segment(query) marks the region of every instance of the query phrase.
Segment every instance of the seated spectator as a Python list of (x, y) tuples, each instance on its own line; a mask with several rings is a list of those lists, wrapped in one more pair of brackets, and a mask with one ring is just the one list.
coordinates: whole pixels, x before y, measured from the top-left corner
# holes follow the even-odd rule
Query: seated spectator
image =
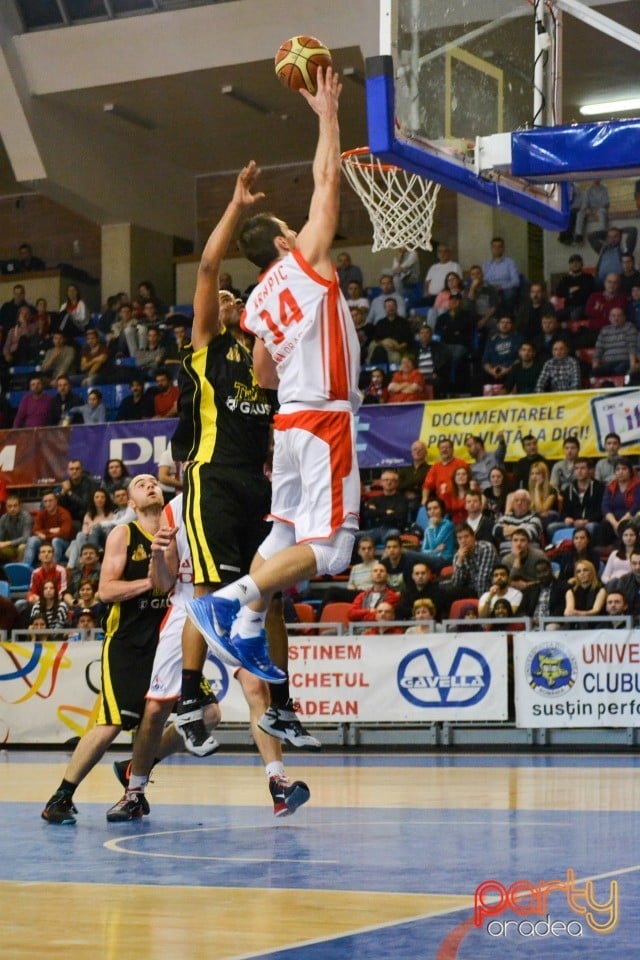
[(426, 321), (421, 324), (418, 333), (418, 342), (416, 350), (416, 358), (417, 368), (422, 375), (425, 383), (432, 386), (435, 398), (443, 398), (450, 389), (450, 376), (452, 356), (447, 346), (433, 339), (433, 331)]
[(479, 348), (482, 349), (487, 339), (496, 333), (496, 317), (500, 302), (500, 296), (495, 287), (485, 281), (481, 266), (474, 264), (469, 269), (469, 281), (465, 288), (463, 296), (464, 307), (474, 316), (476, 336)]
[(609, 433), (605, 436), (604, 443), (604, 449), (606, 453), (606, 457), (598, 460), (595, 465), (594, 478), (604, 485), (615, 479), (615, 469), (620, 458), (619, 453), (621, 443), (621, 439), (619, 435), (615, 433)]
[(559, 308), (558, 313), (559, 319), (563, 322), (580, 320), (585, 314), (586, 303), (589, 297), (596, 289), (595, 277), (590, 273), (584, 273), (582, 256), (577, 253), (570, 255), (568, 263), (568, 273), (562, 277), (556, 289), (556, 295), (564, 300), (564, 305)]
[(104, 638), (104, 632), (99, 627), (99, 622), (96, 618), (96, 613), (93, 609), (79, 607), (74, 613), (72, 617), (72, 626), (77, 627), (78, 633), (67, 636), (68, 641), (77, 641), (86, 639), (91, 630), (93, 633), (93, 639), (102, 641)]
[(452, 252), (450, 246), (445, 243), (438, 243), (436, 249), (436, 254), (437, 262), (431, 265), (427, 272), (424, 283), (424, 295), (430, 303), (434, 302), (436, 296), (445, 288), (447, 275), (454, 271), (458, 276), (462, 278), (463, 274), (460, 264), (451, 259)]
[(620, 291), (625, 297), (631, 298), (633, 287), (640, 287), (640, 272), (636, 267), (634, 256), (631, 252), (621, 254), (622, 270), (620, 277)]
[(500, 292), (503, 305), (509, 308), (513, 308), (517, 305), (521, 280), (519, 270), (513, 259), (505, 255), (505, 245), (502, 237), (494, 237), (491, 242), (491, 260), (484, 262), (482, 266), (484, 277), (487, 283), (491, 284)]
[(72, 390), (71, 382), (67, 374), (61, 374), (56, 381), (56, 392), (53, 396), (50, 413), (50, 425), (66, 426), (72, 423), (79, 423), (83, 421), (80, 413), (72, 413), (73, 408), (80, 408), (83, 404), (82, 397)]
[(522, 592), (531, 583), (537, 579), (536, 565), (539, 560), (546, 559), (543, 552), (536, 546), (532, 545), (526, 529), (517, 529), (510, 535), (510, 551), (503, 556), (503, 561), (509, 570), (511, 579), (511, 585)]
[(126, 487), (130, 481), (131, 477), (127, 468), (123, 460), (116, 458), (112, 458), (107, 461), (103, 475), (101, 487), (104, 490), (111, 496), (116, 488)]
[(43, 616), (48, 629), (65, 628), (69, 627), (69, 611), (67, 605), (59, 596), (56, 584), (53, 580), (46, 579), (38, 592), (38, 598), (32, 606), (30, 613), (30, 621)]
[(370, 306), (370, 301), (365, 295), (362, 286), (362, 284), (357, 281), (353, 280), (349, 282), (346, 295), (347, 303), (350, 308), (357, 307), (365, 310), (365, 318)]
[(29, 362), (37, 365), (41, 365), (48, 350), (52, 349), (53, 343), (51, 328), (51, 320), (49, 315), (46, 311), (46, 301), (42, 298), (37, 301), (37, 305), (44, 305), (45, 309), (43, 313), (37, 313), (35, 319), (35, 328), (28, 342), (29, 358)]
[[(514, 611), (511, 604), (507, 598), (503, 597), (496, 600), (496, 601), (489, 614), (489, 618), (502, 621), (511, 619), (514, 615)], [(488, 629), (490, 630), (502, 628), (497, 628), (489, 625)]]
[(392, 261), (391, 272), (393, 276), (394, 286), (397, 291), (405, 297), (409, 289), (420, 283), (421, 277), (421, 268), (419, 256), (417, 250), (403, 246), (396, 250)]
[(617, 541), (616, 546), (609, 555), (601, 576), (602, 582), (607, 585), (611, 581), (631, 572), (631, 565), (630, 561), (633, 551), (640, 546), (640, 538), (636, 525), (628, 524)]
[(169, 374), (164, 371), (158, 371), (155, 376), (156, 390), (154, 397), (154, 418), (168, 418), (177, 416), (179, 391), (177, 386), (174, 385)]
[(395, 608), (400, 601), (400, 593), (391, 589), (388, 585), (388, 575), (387, 568), (380, 562), (376, 562), (371, 571), (372, 585), (371, 589), (359, 593), (354, 600), (348, 613), (348, 618), (351, 622), (374, 621), (376, 617), (376, 608), (383, 601), (392, 605), (395, 613)]
[(134, 377), (129, 384), (130, 394), (123, 398), (118, 408), (116, 419), (118, 421), (128, 421), (148, 419), (154, 417), (154, 402), (153, 393), (145, 391), (144, 381), (139, 377)]
[(363, 275), (360, 267), (352, 263), (351, 255), (345, 251), (341, 251), (338, 255), (336, 261), (336, 271), (338, 275), (340, 288), (346, 297), (349, 283), (353, 281), (358, 282), (362, 287), (363, 283)]
[(510, 492), (506, 471), (499, 467), (493, 467), (489, 475), (489, 485), (483, 488), (482, 493), (487, 503), (489, 513), (493, 516), (494, 522), (505, 513), (507, 498)]
[(607, 624), (599, 625), (610, 629), (627, 629), (628, 625), (627, 621), (628, 607), (626, 600), (623, 594), (619, 592), (607, 593), (605, 604), (605, 610), (607, 615), (612, 617), (611, 621)]
[(56, 329), (63, 333), (66, 338), (84, 335), (90, 319), (90, 314), (77, 286), (73, 284), (68, 284), (66, 300), (60, 305), (59, 316)]
[(465, 496), (466, 523), (471, 527), (475, 534), (477, 540), (483, 540), (493, 543), (493, 530), (494, 522), (491, 516), (487, 514), (483, 511), (483, 494), (478, 490), (469, 490)]
[[(179, 314), (168, 315), (167, 319), (173, 318), (173, 325), (171, 330), (167, 332), (165, 336), (167, 353), (165, 359), (165, 365), (169, 370), (173, 379), (174, 371), (180, 369), (184, 358), (189, 348), (190, 338), (186, 323), (184, 322), (178, 322)], [(238, 326), (238, 335), (246, 336), (242, 330)]]
[(372, 404), (387, 403), (389, 399), (389, 395), (384, 372), (380, 368), (376, 368), (371, 371), (369, 382), (363, 391), (363, 404)]
[(384, 626), (385, 622), (396, 621), (396, 612), (395, 605), (389, 602), (382, 600), (376, 608), (374, 619), (378, 625), (374, 628), (369, 628), (363, 631), (364, 634), (374, 635), (401, 634), (403, 633), (402, 627), (397, 625), (393, 626)]
[(606, 589), (608, 594), (618, 592), (622, 594), (628, 609), (628, 613), (632, 615), (636, 624), (640, 615), (640, 551), (636, 548), (632, 553), (630, 559), (630, 564), (631, 568), (630, 572), (608, 582)]
[(362, 520), (369, 535), (379, 542), (385, 540), (388, 535), (394, 533), (399, 534), (406, 528), (408, 515), (408, 507), (406, 499), (398, 490), (399, 484), (399, 476), (395, 470), (385, 470), (382, 474), (379, 482), (382, 488), (382, 494), (371, 498), (365, 501), (361, 514)]
[(420, 560), (414, 562), (409, 583), (405, 587), (401, 595), (401, 600), (397, 608), (398, 619), (409, 619), (414, 605), (417, 600), (428, 599), (433, 603), (437, 612), (443, 606), (441, 591), (435, 575), (428, 564)]
[(413, 357), (409, 354), (403, 354), (400, 361), (400, 369), (394, 373), (388, 387), (389, 401), (391, 403), (424, 401), (427, 397), (426, 385), (421, 373), (416, 369)]
[(81, 352), (80, 364), (81, 382), (83, 386), (94, 386), (101, 383), (109, 383), (109, 368), (110, 364), (109, 353), (106, 345), (100, 341), (97, 330), (89, 327), (86, 332), (86, 344)]
[(445, 514), (445, 506), (441, 499), (432, 496), (418, 514), (418, 521), (427, 519), (424, 528), (424, 534), (420, 549), (421, 555), (434, 571), (439, 572), (445, 566), (451, 565), (455, 549), (455, 528), (453, 523)]
[(522, 600), (522, 592), (510, 585), (510, 572), (505, 564), (497, 564), (494, 568), (492, 574), (492, 586), (479, 598), (478, 613), (480, 618), (485, 618), (491, 615), (497, 602), (501, 600), (507, 600), (510, 605), (512, 615), (518, 609)]
[[(564, 615), (568, 617), (577, 617), (581, 619), (574, 625), (576, 629), (589, 629), (590, 624), (583, 619), (589, 616), (599, 616), (604, 609), (606, 598), (606, 590), (601, 584), (593, 564), (584, 560), (577, 563), (575, 569), (575, 581), (566, 592), (565, 600), (566, 602)], [(597, 627), (597, 623), (590, 626)]]
[(113, 526), (123, 523), (128, 523), (136, 519), (135, 511), (129, 504), (128, 489), (124, 486), (122, 487), (116, 487), (113, 491), (112, 499), (113, 501)]
[(439, 314), (449, 310), (452, 297), (459, 298), (463, 298), (463, 282), (461, 276), (454, 271), (449, 271), (445, 278), (445, 284), (442, 290), (436, 295), (432, 310), (434, 321)]
[(531, 507), (535, 514), (541, 519), (544, 529), (551, 523), (559, 520), (559, 514), (560, 500), (558, 492), (550, 483), (548, 468), (544, 462), (540, 461), (532, 465), (530, 474), (528, 491), (531, 499)]
[(605, 486), (602, 504), (602, 512), (605, 523), (605, 535), (607, 542), (611, 542), (622, 533), (621, 527), (632, 521), (640, 511), (640, 479), (634, 472), (631, 464), (626, 458), (620, 458), (615, 469), (615, 480)]
[(67, 589), (67, 571), (65, 567), (55, 562), (53, 548), (50, 543), (43, 543), (40, 547), (38, 552), (39, 566), (33, 571), (26, 599), (29, 603), (33, 603), (37, 600), (42, 587), (46, 580), (53, 580), (56, 585), (58, 595), (63, 596)]
[(570, 336), (561, 327), (558, 319), (554, 313), (543, 315), (541, 320), (542, 332), (533, 342), (539, 360), (542, 365), (553, 356), (553, 346), (559, 340), (564, 341), (570, 349)]
[(68, 570), (68, 584), (64, 592), (64, 598), (70, 607), (77, 602), (80, 594), (80, 586), (83, 581), (90, 581), (96, 594), (98, 590), (101, 567), (100, 555), (96, 547), (92, 544), (87, 543), (81, 548), (79, 564)]
[[(566, 581), (554, 578), (550, 561), (542, 554), (534, 564), (535, 577), (523, 583), (522, 600), (518, 612), (520, 616), (530, 617), (535, 627), (539, 627), (541, 618), (551, 616), (563, 616), (565, 611), (567, 586)], [(551, 629), (548, 624), (545, 629)]]
[(441, 459), (433, 463), (428, 472), (423, 485), (422, 504), (426, 503), (429, 495), (434, 494), (442, 499), (452, 489), (453, 477), (458, 468), (467, 466), (466, 461), (454, 456), (453, 442), (447, 437), (441, 437), (438, 443), (438, 449)]
[(358, 541), (357, 551), (360, 558), (360, 562), (352, 565), (349, 574), (349, 580), (347, 585), (347, 589), (355, 593), (370, 589), (373, 584), (371, 576), (371, 570), (377, 561), (376, 554), (376, 545), (374, 539), (368, 536), (364, 536)]
[(463, 304), (462, 297), (451, 295), (449, 309), (437, 317), (434, 330), (434, 337), (446, 346), (451, 356), (451, 389), (468, 390), (469, 380), (462, 377), (464, 369), (469, 366), (472, 355), (473, 333), (473, 315)]
[(15, 325), (10, 328), (7, 334), (3, 349), (4, 359), (8, 365), (26, 365), (33, 362), (32, 355), (30, 351), (30, 341), (36, 331), (36, 324), (30, 307), (26, 305), (19, 308)]
[(410, 581), (414, 560), (405, 554), (401, 539), (397, 534), (391, 534), (386, 537), (383, 555), (380, 561), (387, 569), (389, 586), (394, 590), (400, 592), (407, 586)]
[(403, 319), (406, 315), (406, 304), (403, 296), (395, 290), (393, 278), (390, 274), (386, 273), (381, 275), (379, 283), (381, 289), (381, 293), (373, 298), (367, 316), (367, 323), (375, 325), (380, 321), (389, 315), (388, 303), (389, 299), (394, 301), (396, 308), (394, 315)]
[(560, 570), (560, 575), (563, 580), (570, 581), (575, 575), (575, 568), (578, 562), (585, 560), (589, 561), (599, 570), (600, 560), (592, 544), (590, 533), (586, 528), (573, 530), (570, 550), (560, 549), (556, 556)]
[(97, 386), (89, 390), (87, 396), (87, 402), (76, 407), (72, 407), (69, 412), (72, 416), (77, 415), (81, 418), (81, 422), (85, 424), (96, 424), (105, 423), (107, 420), (106, 408), (103, 402), (102, 393)]
[(486, 344), (482, 359), (483, 368), (485, 373), (485, 382), (494, 383), (504, 383), (518, 357), (518, 352), (522, 342), (520, 334), (514, 332), (514, 326), (513, 319), (508, 316), (501, 316), (497, 324), (497, 333)]
[[(144, 280), (139, 282), (137, 290), (137, 298), (142, 306), (143, 312), (147, 304), (152, 305), (155, 313), (159, 319), (163, 318), (167, 310), (167, 306), (158, 296), (155, 290), (154, 284), (148, 280)], [(224, 285), (220, 283), (220, 289), (229, 290), (231, 286), (231, 278), (229, 274), (220, 274), (220, 282), (224, 278)], [(234, 290), (230, 290), (236, 296), (240, 295), (238, 291)]]
[(563, 442), (564, 460), (556, 462), (551, 471), (551, 485), (557, 490), (562, 493), (570, 486), (575, 478), (575, 465), (579, 455), (580, 449), (580, 442), (576, 436), (567, 436)]
[(35, 642), (44, 642), (50, 639), (50, 635), (48, 631), (46, 620), (44, 616), (40, 615), (31, 619), (28, 628), (30, 635), (29, 639)]
[(65, 336), (62, 332), (58, 331), (52, 334), (52, 347), (45, 353), (41, 367), (42, 373), (49, 382), (56, 381), (59, 376), (74, 374), (76, 369), (76, 354), (74, 348), (66, 341)]
[(608, 225), (608, 215), (610, 200), (607, 186), (598, 179), (582, 191), (581, 203), (576, 220), (574, 239), (575, 243), (582, 243), (588, 217), (595, 217), (600, 230), (606, 230)]
[(555, 311), (553, 306), (547, 298), (544, 284), (535, 282), (530, 285), (528, 295), (520, 305), (517, 312), (515, 328), (524, 339), (534, 339), (542, 334), (541, 320), (543, 316)]
[(456, 528), (456, 536), (458, 547), (453, 559), (453, 574), (447, 590), (451, 600), (466, 597), (474, 597), (478, 598), (490, 588), (493, 568), (497, 560), (497, 554), (494, 546), (486, 541), (477, 541), (474, 532), (467, 523), (459, 523)]
[(466, 504), (465, 498), (471, 487), (471, 471), (468, 465), (466, 464), (455, 470), (450, 488), (442, 497), (445, 507), (445, 511), (452, 521), (454, 526), (467, 519)]
[(620, 375), (640, 370), (640, 362), (638, 358), (638, 331), (634, 325), (628, 321), (624, 310), (617, 306), (609, 311), (609, 323), (601, 328), (596, 340), (592, 371), (594, 376)]
[(432, 600), (428, 598), (419, 599), (414, 602), (411, 614), (414, 623), (405, 630), (405, 634), (430, 633), (437, 632), (439, 627), (436, 623), (436, 607)]
[(421, 501), (423, 484), (429, 468), (426, 458), (427, 452), (426, 445), (420, 440), (415, 440), (411, 446), (411, 466), (403, 467), (398, 470), (399, 481), (398, 491), (404, 495), (407, 500), (409, 511), (409, 521), (414, 520)]
[(147, 346), (137, 350), (134, 355), (137, 367), (142, 374), (149, 380), (153, 379), (164, 363), (166, 355), (166, 349), (161, 342), (162, 337), (159, 329), (155, 326), (150, 326), (147, 331)]
[[(95, 584), (89, 579), (84, 579), (80, 583), (73, 597), (73, 607), (71, 611), (71, 621), (73, 625), (77, 625), (78, 615), (82, 612), (88, 611), (92, 614), (96, 626), (100, 624), (108, 610), (108, 606), (100, 601), (97, 595)], [(70, 591), (65, 596), (65, 602), (69, 603)]]
[(85, 514), (93, 502), (93, 494), (99, 485), (84, 467), (81, 460), (77, 458), (73, 458), (68, 461), (67, 475), (60, 484), (58, 495), (59, 503), (69, 511), (79, 530)]
[(92, 503), (84, 516), (81, 530), (75, 538), (68, 551), (68, 565), (72, 568), (77, 565), (83, 546), (89, 544), (93, 545), (98, 553), (102, 552), (109, 531), (113, 522), (113, 510), (110, 496), (105, 489), (96, 489), (93, 494)]
[(24, 508), (18, 495), (12, 494), (7, 496), (6, 511), (0, 518), (0, 563), (11, 562), (22, 562), (28, 540), (32, 532), (33, 520), (30, 513)]
[(516, 487), (528, 489), (529, 473), (534, 462), (544, 461), (550, 471), (551, 467), (547, 460), (539, 453), (537, 437), (530, 433), (521, 438), (522, 446), (525, 452), (525, 456), (521, 458), (515, 463), (514, 468)]
[(614, 226), (606, 230), (594, 231), (588, 235), (589, 244), (598, 255), (598, 260), (596, 268), (597, 279), (602, 283), (608, 274), (622, 274), (622, 254), (634, 252), (638, 231), (634, 225), (621, 228)]
[(386, 297), (384, 304), (385, 313), (375, 324), (372, 331), (368, 357), (368, 363), (399, 363), (402, 355), (410, 349), (413, 343), (413, 333), (409, 321), (399, 313), (395, 299), (391, 297)]
[(49, 424), (52, 405), (52, 397), (44, 392), (44, 381), (40, 375), (35, 375), (30, 378), (29, 385), (29, 393), (25, 394), (20, 401), (13, 425), (16, 428), (43, 427)]
[(455, 628), (456, 632), (470, 632), (474, 633), (479, 632), (482, 628), (475, 623), (479, 618), (477, 605), (473, 602), (470, 602), (461, 604), (460, 611), (460, 619), (465, 621), (465, 623), (456, 625)]
[(580, 365), (577, 359), (569, 355), (569, 348), (565, 340), (556, 340), (552, 347), (552, 358), (545, 362), (537, 382), (535, 389), (537, 393), (579, 390), (582, 385), (582, 379)]
[(585, 313), (590, 334), (588, 341), (581, 342), (581, 346), (591, 346), (595, 344), (598, 332), (607, 324), (612, 309), (619, 308), (626, 312), (628, 298), (620, 293), (620, 278), (617, 273), (610, 273), (604, 278), (604, 291), (597, 291), (590, 295), (585, 308)]
[(74, 535), (74, 527), (72, 515), (68, 510), (59, 505), (57, 494), (51, 490), (46, 490), (42, 498), (42, 508), (36, 512), (33, 528), (33, 534), (28, 538), (23, 561), (31, 566), (35, 565), (36, 556), (40, 556), (40, 552), (44, 543), (51, 546), (56, 563), (62, 563), (66, 552)]
[(494, 526), (493, 534), (495, 542), (501, 552), (510, 550), (511, 538), (514, 532), (524, 531), (529, 542), (537, 547), (542, 543), (543, 527), (541, 519), (533, 508), (531, 496), (527, 490), (518, 489), (511, 494), (508, 500), (505, 513)]
[(483, 438), (479, 436), (469, 435), (465, 438), (465, 445), (473, 461), (470, 468), (472, 477), (481, 490), (489, 484), (489, 478), (492, 468), (498, 467), (504, 470), (504, 460), (506, 452), (505, 434), (501, 431), (496, 434), (497, 447), (492, 451), (487, 451)]
[(31, 272), (38, 272), (46, 269), (45, 262), (40, 258), (33, 255), (31, 245), (27, 243), (21, 243), (18, 249), (18, 259), (16, 262), (16, 272), (20, 273)]
[(557, 524), (549, 524), (548, 533), (552, 538), (554, 531), (564, 526), (579, 529), (587, 529), (591, 536), (599, 536), (600, 526), (602, 519), (602, 503), (604, 492), (604, 485), (597, 480), (592, 480), (590, 476), (590, 464), (587, 458), (577, 457), (574, 465), (575, 479), (563, 490), (561, 514)]
[(374, 348), (372, 344), (372, 339), (374, 327), (366, 322), (366, 309), (362, 307), (353, 306), (349, 308), (360, 346), (360, 364), (363, 365), (367, 364), (367, 359), (372, 353)]

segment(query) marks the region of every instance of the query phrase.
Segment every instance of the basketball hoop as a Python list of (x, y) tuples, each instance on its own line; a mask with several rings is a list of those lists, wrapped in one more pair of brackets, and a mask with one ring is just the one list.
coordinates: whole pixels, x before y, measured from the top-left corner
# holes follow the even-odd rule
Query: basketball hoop
[(394, 165), (383, 163), (371, 153), (368, 146), (345, 151), (341, 156), (342, 169), (350, 184), (365, 205), (373, 226), (373, 237), (372, 252), (399, 247), (432, 249), (431, 238), (434, 213), (440, 185)]

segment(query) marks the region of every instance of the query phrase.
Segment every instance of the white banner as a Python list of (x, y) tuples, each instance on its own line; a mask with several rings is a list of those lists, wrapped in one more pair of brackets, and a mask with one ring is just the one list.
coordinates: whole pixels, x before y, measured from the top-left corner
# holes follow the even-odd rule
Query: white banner
[(516, 723), (518, 727), (630, 727), (640, 725), (640, 644), (637, 632), (626, 628), (585, 631), (550, 631), (518, 634), (514, 649)]
[[(504, 633), (464, 633), (456, 634), (420, 634), (349, 637), (320, 636), (290, 639), (290, 683), (292, 696), (299, 701), (304, 723), (419, 722), (474, 720), (502, 720), (507, 718), (507, 639)], [(95, 642), (26, 642), (0, 643), (0, 743), (62, 743), (85, 732), (94, 724), (99, 700), (101, 643)], [(210, 656), (205, 670), (221, 703), (223, 722), (249, 723), (248, 708), (238, 684), (222, 662)]]

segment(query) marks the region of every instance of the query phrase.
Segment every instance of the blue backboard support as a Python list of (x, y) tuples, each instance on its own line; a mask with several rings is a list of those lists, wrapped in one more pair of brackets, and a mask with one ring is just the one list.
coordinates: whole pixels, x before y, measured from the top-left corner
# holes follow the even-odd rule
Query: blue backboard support
[(611, 177), (640, 176), (640, 118), (624, 120), (539, 128), (513, 133), (511, 137), (511, 170), (514, 175), (524, 177), (532, 182), (565, 181)]

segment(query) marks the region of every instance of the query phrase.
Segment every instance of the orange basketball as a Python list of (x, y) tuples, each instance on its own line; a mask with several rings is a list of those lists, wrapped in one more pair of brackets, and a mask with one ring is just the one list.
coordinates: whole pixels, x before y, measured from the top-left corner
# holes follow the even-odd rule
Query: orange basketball
[(298, 36), (285, 41), (278, 50), (275, 57), (275, 73), (283, 84), (296, 91), (305, 88), (312, 94), (316, 94), (316, 75), (319, 67), (325, 69), (332, 64), (331, 53), (322, 42), (313, 37), (307, 36)]

